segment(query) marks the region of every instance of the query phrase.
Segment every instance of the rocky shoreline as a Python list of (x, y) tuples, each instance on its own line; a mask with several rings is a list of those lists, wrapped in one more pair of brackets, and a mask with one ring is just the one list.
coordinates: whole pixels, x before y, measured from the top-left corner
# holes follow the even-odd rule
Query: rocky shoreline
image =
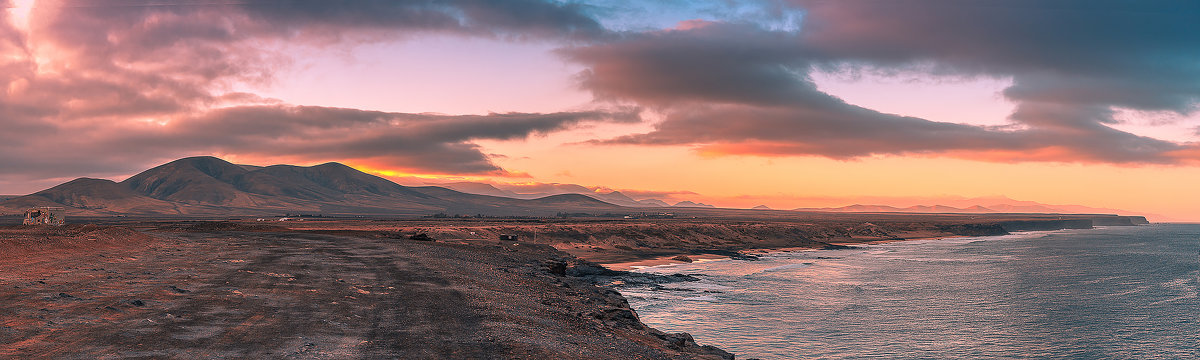
[[(697, 344), (688, 333), (663, 333), (640, 322), (624, 297), (610, 286), (620, 283), (654, 286), (698, 280), (690, 275), (661, 276), (612, 270), (597, 263), (673, 256), (679, 262), (702, 256), (754, 259), (753, 250), (822, 248), (929, 237), (997, 235), (1011, 231), (1093, 226), (1082, 219), (1003, 219), (999, 221), (869, 221), (840, 219), (802, 222), (724, 220), (637, 222), (461, 222), (338, 220), (275, 224), (257, 222), (135, 221), (54, 229), (0, 226), (0, 251), (21, 256), (0, 257), (0, 302), (0, 358), (176, 357), (182, 355), (222, 358), (464, 358), (497, 359), (536, 358), (585, 359), (734, 359), (733, 355), (715, 347)], [(518, 241), (499, 241), (500, 234), (518, 235)]]
[(678, 256), (693, 257), (713, 256), (736, 257), (750, 252), (781, 249), (821, 249), (872, 243), (963, 236), (991, 236), (1023, 231), (1090, 228), (1097, 225), (1128, 226), (1147, 223), (1142, 216), (1009, 214), (986, 216), (970, 216), (954, 214), (899, 215), (894, 214), (810, 214), (791, 219), (698, 218), (692, 219), (621, 220), (535, 219), (504, 221), (472, 220), (429, 220), (338, 222), (313, 221), (287, 224), (291, 229), (326, 232), (372, 230), (391, 231), (402, 237), (421, 234), (442, 242), (471, 243), (496, 240), (502, 235), (516, 236), (518, 242), (548, 245), (583, 259), (606, 265), (630, 264), (674, 258)]

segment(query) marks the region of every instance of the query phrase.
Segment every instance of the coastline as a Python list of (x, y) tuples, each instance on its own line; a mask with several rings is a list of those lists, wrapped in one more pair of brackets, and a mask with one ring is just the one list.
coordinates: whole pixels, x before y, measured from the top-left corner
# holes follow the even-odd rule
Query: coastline
[[(1195, 227), (1152, 225), (1148, 226), (1026, 231), (997, 236), (939, 238), (886, 243), (848, 251), (801, 251), (765, 258), (760, 262), (732, 261), (698, 265), (676, 264), (646, 269), (641, 273), (659, 275), (685, 273), (700, 279), (700, 284), (617, 284), (621, 292), (628, 296), (649, 325), (669, 329), (693, 329), (697, 339), (706, 340), (742, 355), (770, 358), (805, 358), (825, 354), (839, 354), (834, 358), (883, 357), (905, 347), (879, 348), (894, 341), (910, 346), (925, 344), (930, 338), (906, 337), (903, 328), (885, 334), (870, 331), (878, 326), (893, 324), (896, 318), (919, 322), (951, 307), (955, 313), (972, 314), (979, 309), (1007, 315), (1005, 301), (994, 301), (998, 290), (1007, 299), (1019, 300), (1036, 307), (1047, 303), (1077, 304), (1083, 301), (1091, 306), (1074, 308), (1071, 313), (1094, 318), (1094, 334), (1106, 333), (1107, 313), (1092, 310), (1109, 306), (1124, 308), (1135, 314), (1147, 303), (1157, 306), (1154, 311), (1174, 311), (1173, 316), (1186, 315), (1195, 303), (1196, 255)], [(1023, 329), (1023, 322), (1012, 322), (1000, 317), (979, 317), (967, 321), (1006, 328), (990, 332), (998, 337)], [(761, 339), (752, 332), (780, 323), (796, 324), (795, 331)], [(1013, 274), (1038, 274), (1039, 286), (1009, 286)], [(782, 340), (793, 338), (809, 344), (830, 343), (834, 351), (792, 346)], [(955, 333), (972, 346), (989, 347), (988, 338), (973, 338), (974, 332)], [(1053, 331), (1070, 334), (1076, 317), (1055, 320)], [(991, 356), (1027, 348), (1017, 343), (992, 349)], [(943, 329), (958, 329), (960, 317), (948, 317), (936, 326)], [(853, 347), (837, 341), (830, 334), (855, 333)], [(1078, 347), (1060, 343), (1056, 355), (1070, 357)], [(1160, 356), (1191, 347), (1185, 342), (1176, 342), (1174, 350), (1156, 353)], [(1173, 264), (1168, 276), (1157, 275), (1162, 263)], [(1158, 285), (1161, 291), (1144, 291), (1146, 282), (1181, 286)], [(937, 354), (952, 357), (971, 347), (967, 346)], [(1155, 353), (1150, 347), (1131, 346), (1136, 352)], [(1104, 344), (1129, 344), (1128, 339), (1114, 339)], [(1144, 258), (1161, 256), (1169, 261), (1147, 262)], [(1115, 259), (1126, 265), (1110, 271)], [(1087, 276), (1081, 276), (1078, 266), (1088, 266)], [(875, 316), (869, 320), (855, 323), (859, 316)], [(765, 314), (757, 316), (729, 316), (742, 313)], [(1115, 305), (1104, 302), (1110, 298), (1120, 299)], [(829, 334), (808, 329), (833, 329)], [(1070, 296), (1074, 302), (1055, 302)], [(803, 309), (812, 311), (778, 311), (782, 309)], [(1157, 326), (1175, 326), (1167, 320)], [(870, 311), (845, 311), (848, 307)]]
[[(30, 234), (31, 239), (55, 238), (56, 242), (0, 243), (7, 250), (37, 247), (29, 255), (0, 261), (6, 281), (17, 286), (0, 290), (12, 310), (5, 320), (17, 342), (0, 343), (0, 356), (55, 354), (65, 357), (129, 355), (154, 348), (161, 357), (204, 350), (239, 357), (268, 357), (285, 354), (325, 357), (391, 357), (400, 354), (423, 354), (430, 358), (458, 358), (498, 354), (502, 356), (577, 359), (604, 358), (667, 358), (732, 359), (731, 353), (696, 343), (688, 333), (669, 334), (646, 326), (612, 284), (612, 279), (656, 283), (695, 280), (685, 275), (653, 277), (614, 269), (670, 264), (680, 254), (699, 262), (776, 253), (917, 240), (1010, 234), (998, 224), (918, 222), (792, 222), (698, 221), (649, 223), (478, 224), (474, 223), (335, 220), (269, 225), (253, 222), (130, 222), (117, 225), (71, 225), (58, 232)], [(96, 230), (119, 239), (137, 233), (154, 237), (133, 242), (113, 241), (95, 249)], [(519, 241), (497, 241), (498, 233), (538, 232)], [(240, 309), (234, 312), (204, 313), (212, 307)], [(27, 227), (11, 226), (0, 231), (34, 231)], [(153, 337), (130, 337), (130, 328)], [(280, 341), (281, 337), (310, 339), (304, 342)], [(62, 345), (80, 343), (94, 344), (80, 349)], [(192, 328), (209, 329), (204, 333), (187, 333)], [(1062, 223), (1032, 224), (1042, 228)], [(116, 340), (97, 344), (99, 338)]]
[[(623, 262), (599, 263), (601, 265), (614, 271), (634, 271), (642, 268), (685, 263), (700, 263), (708, 261), (734, 259), (740, 257), (707, 253), (686, 253), (684, 254), (659, 256), (647, 259)], [(857, 242), (831, 242), (827, 244), (839, 247), (851, 247), (867, 245), (876, 245), (911, 241), (934, 240), (969, 237), (965, 235), (955, 235), (953, 236), (941, 236), (901, 239), (892, 239)], [(812, 251), (829, 250), (823, 247), (778, 247), (776, 248), (760, 248), (744, 250), (738, 253), (746, 257), (758, 257), (781, 253), (803, 251)], [(679, 256), (686, 256), (694, 261), (682, 261), (675, 259)]]
[[(599, 264), (613, 270), (620, 271), (635, 271), (643, 268), (686, 263), (691, 263), (675, 259), (681, 255), (686, 256), (692, 259), (697, 263), (708, 261), (758, 257), (781, 253), (804, 251), (815, 251), (845, 248), (851, 248), (859, 246), (888, 244), (904, 242), (963, 238), (1001, 236), (1021, 234), (1031, 234), (1075, 229), (1077, 228), (1063, 228), (1061, 229), (1028, 230), (992, 235), (946, 235), (897, 239), (883, 239), (863, 241), (832, 241), (825, 244), (829, 246), (819, 247), (773, 247), (746, 249), (738, 252), (732, 256), (700, 252), (696, 253), (685, 253), (677, 255), (664, 255), (635, 261), (600, 263)], [(1109, 226), (1097, 226), (1093, 228), (1103, 228)]]

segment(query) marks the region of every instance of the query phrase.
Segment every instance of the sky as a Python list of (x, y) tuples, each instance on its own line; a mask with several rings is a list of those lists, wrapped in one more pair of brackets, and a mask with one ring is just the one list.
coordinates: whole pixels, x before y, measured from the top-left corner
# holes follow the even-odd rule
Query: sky
[(905, 0), (763, 0), (759, 1), (363, 0), (0, 0), (0, 113), (0, 194), (27, 194), (79, 177), (122, 179), (156, 165), (186, 156), (215, 155), (237, 163), (308, 165), (336, 161), (407, 184), (472, 181), (530, 188), (574, 183), (603, 191), (618, 190), (635, 197), (699, 201), (720, 206), (821, 207), (868, 203), (903, 206), (974, 197), (994, 197), (1118, 209), (1163, 219), (1200, 221), (1200, 115), (1200, 4), (1190, 1)]

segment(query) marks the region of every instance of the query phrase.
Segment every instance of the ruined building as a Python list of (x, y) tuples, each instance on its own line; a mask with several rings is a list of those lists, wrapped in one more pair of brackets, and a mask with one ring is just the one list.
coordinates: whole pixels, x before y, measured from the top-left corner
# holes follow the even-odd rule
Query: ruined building
[(64, 208), (59, 207), (37, 207), (26, 210), (23, 224), (28, 225), (40, 225), (61, 226), (65, 224)]

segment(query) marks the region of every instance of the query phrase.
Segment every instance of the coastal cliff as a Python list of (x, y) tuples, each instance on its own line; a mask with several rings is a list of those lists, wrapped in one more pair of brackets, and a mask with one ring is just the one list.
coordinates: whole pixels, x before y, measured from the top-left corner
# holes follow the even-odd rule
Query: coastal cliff
[[(1096, 219), (1069, 219), (1065, 220), (1036, 220), (1008, 221), (1000, 222), (998, 225), (1008, 232), (1023, 231), (1043, 231), (1073, 229), (1090, 229), (1095, 225)], [(1133, 224), (1127, 220), (1128, 226)]]

